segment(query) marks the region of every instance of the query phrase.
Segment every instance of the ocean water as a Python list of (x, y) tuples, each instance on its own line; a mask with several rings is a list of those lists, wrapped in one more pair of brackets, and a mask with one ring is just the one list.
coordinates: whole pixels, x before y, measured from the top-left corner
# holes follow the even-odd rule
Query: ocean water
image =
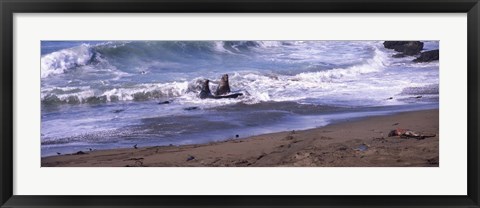
[[(342, 120), (414, 110), (438, 108), (439, 96), (439, 62), (421, 63), (411, 62), (416, 57), (392, 58), (395, 51), (383, 48), (382, 41), (41, 41), (41, 142), (42, 156), (54, 155), (57, 151), (63, 154), (91, 149), (105, 149), (140, 146), (198, 144), (235, 138), (280, 131), (314, 128)], [(229, 74), (231, 90), (245, 94), (237, 99), (198, 99), (201, 83), (206, 79), (211, 80), (210, 89), (214, 92), (222, 74)], [(436, 41), (425, 41), (424, 50), (438, 49), (440, 44)], [(167, 100), (169, 104), (158, 104)]]

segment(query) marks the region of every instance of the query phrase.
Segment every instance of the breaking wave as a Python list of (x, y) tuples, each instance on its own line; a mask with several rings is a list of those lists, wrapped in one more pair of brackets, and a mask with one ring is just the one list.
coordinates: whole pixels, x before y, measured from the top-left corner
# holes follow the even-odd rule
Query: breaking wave
[[(221, 74), (216, 77), (197, 77), (189, 81), (179, 81), (163, 83), (137, 84), (126, 84), (118, 86), (114, 86), (98, 88), (93, 88), (89, 86), (77, 87), (55, 87), (51, 88), (47, 87), (42, 88), (42, 104), (72, 104), (91, 103), (89, 104), (124, 101), (143, 101), (159, 99), (167, 99), (178, 98), (178, 101), (199, 103), (204, 102), (234, 102), (255, 103), (267, 101), (288, 101), (299, 100), (314, 97), (320, 97), (325, 94), (332, 93), (345, 82), (349, 80), (356, 79), (363, 75), (382, 71), (388, 63), (387, 55), (377, 49), (373, 58), (367, 60), (362, 64), (344, 68), (337, 68), (314, 72), (305, 72), (294, 75), (284, 75), (272, 73), (267, 74), (251, 71), (241, 71), (230, 74), (230, 84), (232, 89), (241, 91), (245, 94), (241, 99), (232, 101), (204, 100), (199, 99), (197, 95), (200, 91), (202, 83), (206, 79), (210, 79), (212, 92), (217, 88), (217, 81)], [(83, 59), (75, 61), (78, 65), (88, 63)], [(258, 47), (254, 44), (250, 43), (243, 46)], [(91, 53), (84, 52), (85, 57), (92, 56)], [(81, 50), (86, 51), (85, 46), (81, 45)], [(229, 46), (237, 46), (229, 42)]]
[(94, 56), (94, 52), (90, 46), (91, 45), (83, 44), (82, 45), (75, 47), (54, 52), (46, 55), (41, 58), (41, 77), (45, 78), (51, 75), (58, 74), (63, 74), (68, 70), (76, 67), (81, 66), (87, 65), (91, 61)]
[(217, 54), (235, 54), (248, 53), (251, 48), (260, 47), (267, 47), (272, 44), (253, 41), (211, 41), (205, 42), (192, 41), (188, 42), (182, 41), (157, 41), (145, 42), (134, 41), (130, 42), (111, 42), (96, 44), (84, 44), (74, 47), (61, 50), (41, 56), (41, 77), (44, 78), (54, 75), (63, 74), (71, 70), (100, 61), (108, 61), (112, 67), (127, 71), (135, 66), (143, 65), (156, 60), (161, 60), (165, 62), (181, 62), (181, 59), (187, 60), (192, 58), (209, 59), (214, 59)]

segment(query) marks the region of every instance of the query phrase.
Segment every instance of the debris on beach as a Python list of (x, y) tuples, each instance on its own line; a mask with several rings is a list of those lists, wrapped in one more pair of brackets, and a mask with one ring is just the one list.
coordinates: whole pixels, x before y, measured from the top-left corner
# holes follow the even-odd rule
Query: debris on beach
[(134, 164), (132, 165), (125, 165), (125, 167), (147, 167), (143, 164), (145, 163), (141, 160), (145, 159), (141, 157), (142, 158), (132, 158), (124, 160), (125, 161), (134, 161)]
[(383, 137), (379, 137), (373, 138), (373, 140), (378, 142), (385, 143), (386, 141), (386, 139), (382, 136)]
[(133, 147), (134, 149), (138, 149), (137, 145), (136, 143)]
[(358, 146), (359, 147), (354, 148), (354, 150), (363, 152), (364, 151), (368, 150), (368, 146), (366, 144), (362, 144)]
[(247, 160), (242, 160), (238, 161), (234, 163), (236, 167), (241, 166), (249, 166), (252, 164)]
[(345, 151), (349, 148), (345, 147), (340, 147), (336, 150), (343, 151)]
[(138, 157), (140, 158), (130, 158), (123, 161), (127, 161), (132, 160), (134, 161), (141, 160), (145, 159), (142, 157)]
[(257, 161), (261, 159), (267, 155), (266, 153), (262, 152), (261, 155), (260, 154), (257, 158)]
[(86, 153), (82, 151), (77, 151), (79, 152), (74, 153), (74, 155), (81, 155), (86, 154)]
[(421, 140), (430, 137), (434, 137), (437, 135), (433, 134), (423, 134), (412, 131), (408, 129), (402, 129), (398, 128), (394, 130), (391, 130), (388, 135), (390, 137), (396, 136), (400, 136), (402, 138), (415, 138), (419, 140)]
[(135, 160), (135, 166), (138, 167), (145, 167), (143, 163), (143, 161), (139, 160)]
[(195, 157), (193, 156), (189, 156), (186, 161), (190, 161), (195, 159)]

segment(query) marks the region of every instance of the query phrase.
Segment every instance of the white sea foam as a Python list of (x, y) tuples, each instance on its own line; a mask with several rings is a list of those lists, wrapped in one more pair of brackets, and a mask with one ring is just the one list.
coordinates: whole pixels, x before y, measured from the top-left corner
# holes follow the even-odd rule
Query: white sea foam
[[(393, 93), (399, 93), (406, 86), (413, 86), (411, 82), (396, 81), (396, 84), (391, 86), (389, 79), (381, 80), (375, 79), (375, 75), (369, 76), (364, 75), (379, 73), (389, 64), (386, 54), (376, 49), (374, 57), (362, 64), (345, 68), (339, 68), (315, 72), (306, 72), (291, 76), (287, 75), (264, 74), (252, 71), (236, 72), (230, 75), (230, 83), (232, 90), (238, 90), (245, 94), (238, 99), (199, 99), (198, 95), (202, 81), (206, 78), (212, 80), (210, 87), (213, 93), (217, 87), (216, 80), (212, 77), (198, 77), (189, 82), (177, 82), (142, 84), (127, 86), (120, 86), (101, 91), (88, 88), (79, 88), (74, 91), (70, 88), (50, 89), (46, 88), (42, 92), (42, 99), (54, 95), (63, 102), (70, 101), (73, 95), (80, 102), (86, 102), (91, 97), (103, 98), (105, 102), (118, 101), (147, 100), (162, 98), (176, 98), (179, 103), (209, 106), (215, 106), (231, 104), (241, 102), (249, 104), (271, 101), (295, 101), (312, 98), (337, 99), (360, 99), (366, 95), (373, 99), (383, 99)], [(369, 94), (372, 90), (376, 90), (374, 94)], [(373, 79), (377, 83), (370, 83)]]
[(232, 52), (226, 49), (225, 50), (224, 43), (223, 41), (214, 41), (214, 50), (218, 52), (223, 53), (233, 54)]
[(73, 68), (77, 66), (82, 66), (87, 64), (92, 58), (94, 54), (90, 46), (91, 45), (83, 44), (74, 48), (65, 49), (45, 55), (41, 59), (41, 77), (44, 78), (49, 76), (53, 74), (62, 74), (67, 70)]
[(136, 100), (148, 100), (160, 98), (167, 98), (178, 97), (185, 94), (188, 88), (188, 82), (174, 82), (172, 83), (140, 84), (126, 87), (119, 87), (102, 91), (99, 89), (93, 89), (87, 86), (81, 87), (65, 87), (47, 88), (43, 89), (41, 95), (42, 101), (49, 99), (53, 96), (62, 103), (78, 102), (79, 103), (87, 103), (89, 99), (93, 102), (129, 101)]
[(373, 58), (366, 61), (366, 63), (359, 65), (357, 65), (347, 68), (334, 69), (330, 70), (311, 73), (300, 73), (295, 77), (304, 80), (308, 80), (311, 82), (327, 82), (332, 81), (346, 77), (347, 78), (354, 78), (358, 76), (363, 74), (381, 71), (388, 64), (386, 55), (382, 52), (376, 48), (375, 54)]
[(265, 48), (279, 47), (283, 46), (282, 41), (258, 41), (259, 46)]
[[(250, 43), (229, 43), (228, 48), (223, 41), (215, 41), (210, 45), (214, 51), (221, 53), (228, 53), (237, 54), (230, 51), (238, 45), (245, 44), (257, 51), (256, 56), (270, 57), (273, 61), (268, 63), (283, 65), (283, 61), (296, 63), (304, 62), (308, 65), (310, 61), (327, 60), (336, 63), (337, 67), (323, 69), (318, 67), (291, 74), (287, 73), (264, 72), (254, 68), (229, 72), (231, 89), (245, 94), (237, 99), (198, 99), (201, 84), (206, 77), (211, 80), (211, 91), (214, 92), (217, 86), (218, 74), (207, 71), (203, 74), (195, 72), (197, 77), (181, 77), (176, 75), (174, 69), (181, 69), (188, 66), (187, 64), (154, 59), (144, 64), (134, 64), (126, 71), (147, 73), (149, 77), (151, 69), (152, 76), (164, 69), (168, 69), (174, 79), (155, 78), (147, 83), (138, 83), (134, 74), (130, 74), (127, 82), (107, 83), (98, 88), (82, 87), (65, 88), (59, 87), (54, 89), (42, 87), (42, 100), (68, 103), (72, 101), (76, 103), (126, 101), (140, 101), (160, 99), (174, 99), (183, 104), (194, 104), (206, 107), (224, 105), (241, 102), (248, 104), (271, 101), (299, 101), (311, 99), (316, 99), (326, 103), (331, 102), (358, 104), (371, 104), (376, 101), (379, 105), (399, 104), (396, 99), (385, 99), (391, 97), (402, 97), (401, 92), (405, 87), (421, 87), (428, 84), (438, 84), (438, 72), (429, 69), (438, 68), (438, 61), (426, 64), (411, 63), (411, 58), (394, 59), (390, 57), (394, 52), (384, 49), (379, 42), (349, 42), (347, 46), (342, 42), (335, 44), (319, 41), (258, 41), (254, 44)], [(92, 49), (87, 45), (83, 45), (74, 48), (62, 50), (42, 57), (42, 77), (63, 72), (73, 67), (87, 64), (93, 55)], [(106, 43), (101, 46), (114, 48), (127, 46), (132, 43)], [(102, 71), (98, 64), (81, 68), (86, 71), (91, 68), (95, 71)], [(98, 63), (109, 62), (99, 55), (95, 59)], [(343, 49), (337, 53), (325, 53), (339, 47)], [(140, 43), (135, 43), (136, 50), (144, 51)], [(403, 71), (405, 67), (412, 72), (407, 77)], [(111, 65), (114, 70), (127, 74)], [(392, 70), (392, 67), (402, 68), (398, 70)], [(115, 55), (116, 51), (109, 54)]]
[[(174, 82), (172, 83), (145, 84), (136, 85), (132, 87), (128, 88), (115, 88), (104, 92), (99, 96), (106, 96), (108, 101), (111, 101), (112, 98), (115, 97), (122, 101), (129, 101), (137, 99), (146, 100), (153, 99), (161, 97), (171, 98), (172, 97), (178, 97), (186, 93), (188, 86), (188, 82)], [(141, 98), (136, 98), (137, 95)]]

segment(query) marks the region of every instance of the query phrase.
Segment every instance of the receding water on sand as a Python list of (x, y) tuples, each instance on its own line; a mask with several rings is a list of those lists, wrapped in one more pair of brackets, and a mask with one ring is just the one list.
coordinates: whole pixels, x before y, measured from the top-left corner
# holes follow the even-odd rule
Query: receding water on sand
[[(136, 143), (139, 147), (150, 146), (161, 146), (195, 144), (201, 144), (211, 142), (245, 138), (250, 136), (284, 131), (301, 130), (320, 127), (333, 123), (358, 119), (370, 116), (394, 114), (394, 113), (438, 108), (438, 104), (431, 104), (404, 106), (370, 107), (361, 109), (325, 107), (300, 108), (287, 104), (290, 108), (271, 109), (279, 106), (272, 105), (270, 109), (262, 104), (257, 110), (243, 106), (231, 106), (230, 110), (226, 105), (216, 110), (200, 110), (182, 115), (142, 118), (135, 124), (131, 124), (118, 129), (89, 130), (84, 134), (68, 137), (46, 138), (42, 140), (42, 156), (54, 155), (58, 152), (64, 154), (95, 149), (132, 148)], [(320, 111), (317, 109), (325, 109)]]

